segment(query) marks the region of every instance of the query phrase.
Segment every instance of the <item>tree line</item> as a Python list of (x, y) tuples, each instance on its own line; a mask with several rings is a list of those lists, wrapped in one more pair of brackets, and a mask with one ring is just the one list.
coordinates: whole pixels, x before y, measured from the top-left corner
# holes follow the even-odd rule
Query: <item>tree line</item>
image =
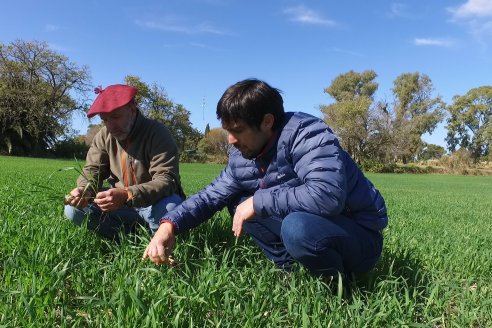
[[(325, 120), (338, 136), (343, 146), (359, 164), (369, 161), (381, 163), (405, 163), (417, 160), (438, 158), (446, 153), (446, 149), (438, 145), (426, 144), (422, 139), (423, 134), (433, 132), (437, 125), (445, 119), (447, 132), (446, 140), (448, 152), (465, 151), (476, 161), (483, 159), (490, 160), (490, 145), (492, 137), (492, 86), (481, 86), (470, 90), (464, 95), (454, 97), (451, 104), (444, 103), (440, 96), (434, 96), (434, 88), (430, 77), (419, 72), (402, 74), (393, 81), (392, 99), (374, 99), (378, 87), (376, 71), (368, 70), (363, 72), (350, 71), (336, 77), (324, 91), (333, 99), (333, 103), (320, 106), (320, 110)], [(102, 125), (90, 125), (85, 135), (77, 135), (69, 123), (74, 113), (85, 113), (90, 105), (89, 98), (93, 89), (89, 68), (75, 64), (66, 57), (54, 51), (44, 42), (18, 40), (8, 44), (0, 44), (0, 153), (24, 156), (34, 156), (83, 157), (91, 140)], [(227, 134), (220, 129), (207, 129), (203, 134), (191, 125), (189, 111), (183, 105), (172, 102), (163, 87), (156, 83), (147, 83), (136, 75), (127, 75), (124, 79), (125, 83), (136, 87), (139, 91), (136, 101), (143, 115), (161, 121), (170, 129), (178, 144), (184, 161), (224, 161), (228, 150)]]
[(473, 160), (487, 159), (490, 155), (490, 145), (492, 137), (492, 86), (483, 86), (472, 89), (462, 96), (455, 96), (451, 105), (445, 104), (440, 96), (433, 96), (434, 88), (429, 76), (417, 72), (400, 74), (393, 82), (392, 92), (393, 100), (379, 100), (373, 99), (379, 85), (375, 80), (377, 75), (372, 69), (360, 73), (352, 71), (337, 76), (324, 91), (336, 101), (332, 104), (320, 106), (325, 120), (337, 134), (342, 144), (359, 163), (365, 160), (375, 160), (383, 163), (406, 162), (439, 157), (445, 154), (445, 149), (439, 146), (426, 144), (422, 139), (423, 134), (433, 132), (437, 124), (446, 120), (447, 135), (446, 140), (448, 151), (453, 152), (459, 149), (468, 151)]

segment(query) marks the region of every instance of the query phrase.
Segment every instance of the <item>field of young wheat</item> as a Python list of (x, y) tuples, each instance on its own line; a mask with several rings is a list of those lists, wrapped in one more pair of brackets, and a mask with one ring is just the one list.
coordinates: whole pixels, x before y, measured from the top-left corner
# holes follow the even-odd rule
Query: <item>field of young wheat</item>
[[(290, 273), (280, 271), (264, 257), (247, 235), (235, 240), (231, 230), (231, 221), (225, 210), (192, 232), (178, 236), (175, 256), (180, 264), (176, 268), (158, 267), (140, 259), (150, 237), (144, 232), (123, 239), (119, 244), (105, 240), (63, 219), (63, 196), (74, 187), (77, 171), (58, 169), (78, 165), (73, 161), (49, 160), (0, 157), (0, 327), (219, 327), (492, 327), (492, 177), (428, 175), (371, 174), (370, 178), (386, 199), (391, 222), (384, 232), (385, 242), (382, 259), (373, 271), (359, 275), (350, 293), (336, 283), (312, 276), (301, 268)], [(222, 168), (218, 165), (182, 164), (181, 173), (185, 189), (188, 195), (208, 184)]]

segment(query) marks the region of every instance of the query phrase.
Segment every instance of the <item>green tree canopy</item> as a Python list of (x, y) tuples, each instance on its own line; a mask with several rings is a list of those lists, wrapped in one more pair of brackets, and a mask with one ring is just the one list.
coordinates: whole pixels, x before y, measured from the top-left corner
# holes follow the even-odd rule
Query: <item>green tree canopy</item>
[(424, 133), (432, 133), (438, 123), (442, 121), (445, 105), (440, 96), (432, 97), (433, 87), (432, 81), (426, 74), (414, 73), (406, 73), (402, 74), (395, 79), (393, 88), (394, 100), (392, 131), (393, 143), (392, 152), (395, 158), (404, 162), (415, 159), (423, 144), (421, 137)]
[(446, 151), (444, 147), (437, 145), (424, 143), (424, 144), (418, 155), (418, 160), (424, 160), (439, 159), (446, 154)]
[(209, 158), (213, 158), (215, 162), (216, 161), (221, 162), (225, 162), (227, 158), (230, 146), (228, 142), (228, 135), (227, 131), (221, 128), (213, 128), (206, 134), (199, 143), (198, 148), (202, 154), (206, 154)]
[(395, 79), (392, 90), (394, 97), (393, 102), (381, 101), (374, 101), (374, 95), (379, 85), (374, 81), (377, 75), (374, 71), (368, 70), (361, 73), (350, 71), (335, 78), (325, 92), (335, 99), (336, 103), (321, 107), (325, 120), (338, 136), (342, 145), (358, 163), (366, 159), (388, 162), (399, 161), (406, 162), (417, 158), (419, 152), (423, 150), (424, 144), (421, 137), (424, 133), (431, 133), (442, 119), (445, 106), (440, 97), (432, 97), (433, 87), (432, 82), (427, 75), (418, 73), (408, 73), (402, 74)]
[(449, 151), (454, 152), (458, 146), (469, 151), (471, 153), (474, 160), (487, 156), (490, 152), (490, 146), (492, 138), (492, 86), (483, 86), (472, 89), (462, 96), (455, 96), (451, 105), (447, 107), (450, 115), (447, 121), (447, 125), (448, 133), (446, 139)]
[(389, 163), (394, 161), (395, 157), (391, 152), (393, 141), (393, 112), (388, 102), (384, 101), (378, 101), (371, 107), (370, 118), (370, 122), (368, 134), (368, 138), (366, 142), (366, 159), (374, 160), (383, 163)]
[[(40, 154), (53, 145), (58, 138), (68, 132), (70, 127), (68, 123), (74, 111), (86, 109), (86, 93), (90, 88), (89, 82), (90, 78), (88, 68), (77, 66), (66, 57), (55, 52), (48, 47), (47, 43), (37, 42), (15, 41), (8, 45), (0, 44), (0, 149), (13, 154), (25, 155)], [(77, 95), (81, 100), (76, 100)]]
[(321, 110), (324, 114), (324, 118), (327, 123), (337, 134), (343, 146), (356, 161), (362, 160), (365, 156), (367, 142), (370, 131), (370, 109), (373, 102), (373, 96), (379, 85), (374, 81), (377, 75), (373, 70), (368, 70), (361, 73), (352, 71), (338, 76), (334, 79), (329, 87), (323, 91), (335, 99), (336, 103), (321, 106)]
[(93, 140), (96, 135), (101, 129), (104, 125), (105, 124), (101, 122), (100, 124), (90, 124), (87, 129), (86, 135), (84, 137), (84, 143), (89, 146), (91, 145)]
[(150, 118), (161, 122), (166, 125), (174, 137), (181, 151), (190, 148), (195, 149), (198, 142), (203, 136), (197, 129), (193, 128), (190, 119), (190, 113), (183, 105), (173, 103), (169, 98), (164, 88), (156, 83), (150, 85), (144, 82), (137, 76), (130, 75), (125, 77), (125, 83), (136, 87), (139, 91), (137, 98), (136, 96), (137, 105), (144, 115)]

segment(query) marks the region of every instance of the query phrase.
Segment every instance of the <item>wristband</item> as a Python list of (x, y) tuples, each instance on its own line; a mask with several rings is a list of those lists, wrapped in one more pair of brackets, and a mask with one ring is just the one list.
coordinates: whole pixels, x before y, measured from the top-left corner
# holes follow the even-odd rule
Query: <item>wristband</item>
[(125, 206), (129, 207), (133, 207), (133, 195), (131, 191), (129, 190), (127, 189), (129, 188), (124, 188), (127, 193), (127, 198), (125, 202)]
[(172, 221), (168, 219), (164, 219), (166, 218), (160, 220), (160, 224), (162, 224), (168, 222), (166, 223), (171, 223), (171, 224), (173, 228), (172, 231), (173, 229), (173, 233), (175, 232), (176, 228), (177, 228), (176, 223), (175, 223)]

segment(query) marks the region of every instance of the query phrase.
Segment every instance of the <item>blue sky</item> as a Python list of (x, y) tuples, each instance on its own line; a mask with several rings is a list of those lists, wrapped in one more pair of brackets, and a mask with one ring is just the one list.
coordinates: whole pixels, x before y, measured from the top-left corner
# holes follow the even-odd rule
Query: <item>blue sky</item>
[[(49, 1), (26, 0), (4, 2), (0, 11), (0, 42), (7, 44), (17, 39), (46, 41), (52, 49), (65, 55), (77, 64), (89, 66), (94, 86), (121, 83), (126, 75), (138, 75), (147, 83), (155, 82), (164, 87), (170, 98), (190, 110), (192, 124), (202, 132), (208, 122), (212, 128), (220, 126), (215, 117), (216, 103), (226, 88), (239, 80), (252, 77), (259, 78), (282, 90), (286, 110), (300, 110), (321, 117), (319, 106), (333, 101), (323, 90), (339, 75), (351, 70), (359, 71), (374, 69), (378, 75), (379, 89), (376, 98), (392, 101), (391, 87), (395, 78), (402, 73), (417, 72), (427, 74), (433, 81), (436, 94), (449, 104), (454, 95), (462, 95), (472, 88), (492, 84), (492, 0), (374, 1), (360, 0), (333, 1), (321, 0), (301, 1), (281, 0), (273, 1), (206, 0), (94, 1)], [(441, 125), (432, 136), (425, 136), (425, 141), (445, 146), (445, 131)], [(84, 133), (89, 121), (80, 115), (74, 119), (74, 127)]]

